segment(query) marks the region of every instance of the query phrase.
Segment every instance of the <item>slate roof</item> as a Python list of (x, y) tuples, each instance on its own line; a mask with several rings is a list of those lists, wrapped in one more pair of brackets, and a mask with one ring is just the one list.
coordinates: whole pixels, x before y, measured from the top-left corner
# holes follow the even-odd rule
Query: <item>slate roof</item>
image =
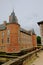
[(22, 28), (20, 28), (20, 31), (29, 35), (31, 35), (31, 31), (28, 31)]
[(20, 28), (20, 31), (29, 35), (34, 34), (32, 35), (36, 35), (34, 29), (28, 31), (22, 28)]
[[(35, 34), (34, 30), (30, 31), (32, 30), (28, 31), (22, 28), (20, 28), (20, 32), (22, 32), (26, 34), (31, 35), (31, 31), (33, 35), (34, 34)], [(2, 23), (0, 26), (0, 29), (1, 31), (6, 29), (6, 25), (5, 27)]]
[(7, 28), (3, 25), (4, 24), (0, 25), (0, 30), (5, 30)]
[(18, 23), (18, 20), (16, 16), (15, 15), (14, 11), (13, 10), (11, 14), (10, 17), (11, 15), (10, 23)]

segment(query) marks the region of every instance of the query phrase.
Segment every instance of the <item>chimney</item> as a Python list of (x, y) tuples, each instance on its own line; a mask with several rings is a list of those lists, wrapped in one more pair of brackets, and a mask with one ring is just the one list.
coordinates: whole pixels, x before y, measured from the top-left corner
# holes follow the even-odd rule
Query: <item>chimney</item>
[(3, 24), (6, 26), (6, 22), (7, 23), (5, 20)]

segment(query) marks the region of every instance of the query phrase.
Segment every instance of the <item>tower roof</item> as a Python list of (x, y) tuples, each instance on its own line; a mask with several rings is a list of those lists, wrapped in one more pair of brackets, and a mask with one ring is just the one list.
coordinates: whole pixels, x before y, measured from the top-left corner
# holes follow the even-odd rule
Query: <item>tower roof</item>
[(13, 16), (15, 16), (14, 9), (11, 14)]
[(10, 16), (9, 21), (11, 23), (18, 23), (18, 20), (16, 16), (15, 15), (14, 10), (13, 10)]

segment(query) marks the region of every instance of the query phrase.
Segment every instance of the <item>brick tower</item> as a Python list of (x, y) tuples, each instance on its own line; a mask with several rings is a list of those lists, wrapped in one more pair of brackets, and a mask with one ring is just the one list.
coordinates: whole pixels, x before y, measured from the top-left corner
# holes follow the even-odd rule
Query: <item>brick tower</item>
[(19, 35), (20, 31), (19, 33), (20, 28), (20, 24), (19, 26), (17, 18), (15, 15), (14, 10), (9, 17), (9, 24), (8, 22), (6, 26), (7, 28), (7, 33), (8, 31), (7, 38), (8, 44), (6, 44), (6, 52), (10, 53), (14, 53), (15, 52), (16, 53), (20, 51), (19, 40), (18, 42), (19, 38)]

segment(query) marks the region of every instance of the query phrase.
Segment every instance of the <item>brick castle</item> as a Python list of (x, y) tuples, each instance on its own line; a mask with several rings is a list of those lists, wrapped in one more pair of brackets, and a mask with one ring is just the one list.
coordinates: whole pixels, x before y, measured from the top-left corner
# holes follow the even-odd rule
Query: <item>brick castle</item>
[(0, 24), (0, 52), (13, 53), (17, 53), (21, 51), (22, 50), (30, 49), (36, 47), (37, 47), (36, 35), (34, 31), (28, 31), (20, 27), (20, 23), (19, 25), (18, 20), (16, 16), (15, 15), (14, 10), (9, 17), (9, 21), (8, 24), (5, 20), (3, 24)]

